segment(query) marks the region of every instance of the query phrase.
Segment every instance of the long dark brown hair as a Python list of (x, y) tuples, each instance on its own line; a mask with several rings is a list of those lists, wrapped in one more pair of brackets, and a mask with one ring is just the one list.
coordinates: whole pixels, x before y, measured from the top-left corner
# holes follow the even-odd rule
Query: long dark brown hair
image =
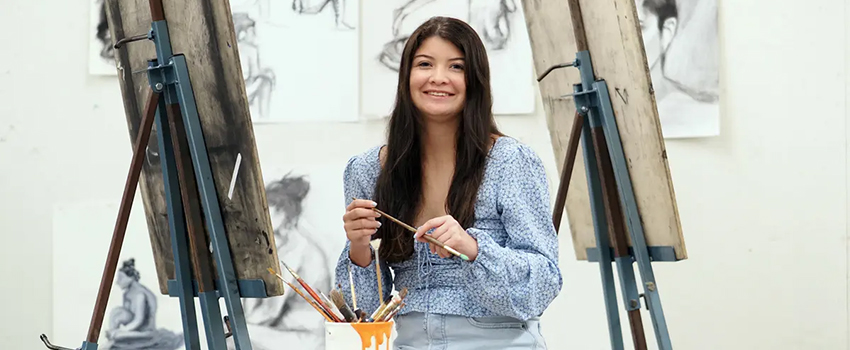
[[(474, 208), (479, 187), (483, 179), (486, 160), (493, 135), (503, 135), (497, 128), (492, 112), (492, 103), (489, 62), (483, 43), (475, 31), (467, 23), (453, 18), (433, 17), (417, 28), (407, 40), (400, 63), (395, 104), (387, 128), (387, 144), (385, 161), (376, 184), (375, 197), (379, 209), (409, 224), (413, 224), (420, 207), (422, 195), (422, 178), (421, 149), (423, 121), (412, 100), (409, 84), (413, 57), (425, 39), (436, 36), (453, 43), (463, 54), (466, 85), (466, 98), (460, 118), (456, 141), (456, 164), (446, 203), (446, 212), (451, 215), (466, 229), (474, 223)], [(375, 236), (382, 239), (379, 255), (382, 260), (392, 263), (408, 259), (414, 251), (412, 233), (384, 218), (379, 218), (382, 225)]]

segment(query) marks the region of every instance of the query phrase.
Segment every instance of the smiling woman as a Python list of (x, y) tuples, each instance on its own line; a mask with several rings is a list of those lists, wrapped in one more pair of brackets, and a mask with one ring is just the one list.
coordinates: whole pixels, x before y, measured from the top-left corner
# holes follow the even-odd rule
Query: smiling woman
[[(408, 290), (405, 305), (395, 318), (397, 333), (396, 348), (421, 349), (438, 343), (444, 349), (467, 349), (479, 346), (506, 349), (545, 349), (538, 318), (561, 290), (562, 279), (558, 264), (558, 242), (550, 214), (548, 184), (540, 158), (529, 147), (500, 133), (493, 118), (488, 57), (481, 39), (467, 23), (453, 18), (435, 17), (422, 24), (406, 42), (400, 66), (395, 107), (389, 121), (386, 145), (376, 146), (351, 158), (344, 171), (344, 190), (348, 205), (343, 218), (347, 241), (336, 268), (336, 281), (353, 280), (358, 307), (369, 315), (389, 298), (391, 293), (384, 293), (384, 300), (378, 300), (378, 280), (383, 290)], [(375, 213), (374, 207), (418, 228), (415, 234)], [(425, 234), (469, 257), (465, 261), (422, 238)], [(380, 248), (375, 252), (369, 241), (381, 237)], [(376, 274), (375, 253), (381, 259), (379, 280)], [(351, 290), (343, 288), (343, 295), (352, 303)]]
[(464, 58), (462, 52), (450, 42), (439, 37), (435, 36), (424, 40), (414, 59), (410, 75), (410, 88), (413, 102), (425, 118), (433, 120), (453, 120), (462, 111), (465, 98), (466, 85), (465, 81)]

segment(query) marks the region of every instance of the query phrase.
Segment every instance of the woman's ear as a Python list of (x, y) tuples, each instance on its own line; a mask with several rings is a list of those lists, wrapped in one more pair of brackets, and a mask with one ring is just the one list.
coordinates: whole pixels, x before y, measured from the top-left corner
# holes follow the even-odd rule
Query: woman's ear
[(662, 50), (662, 52), (665, 52), (675, 36), (677, 31), (678, 22), (675, 17), (670, 17), (665, 20), (662, 26), (660, 34), (660, 39)]

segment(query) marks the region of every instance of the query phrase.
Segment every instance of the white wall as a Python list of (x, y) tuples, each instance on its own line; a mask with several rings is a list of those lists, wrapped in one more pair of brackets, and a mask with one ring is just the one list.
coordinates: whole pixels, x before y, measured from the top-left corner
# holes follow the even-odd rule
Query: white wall
[[(673, 343), (677, 349), (848, 349), (848, 237), (847, 108), (847, 7), (841, 0), (824, 0), (802, 4), (791, 0), (726, 1), (720, 4), (723, 102), (722, 135), (710, 139), (668, 141), (667, 147), (690, 258), (678, 264), (656, 264), (655, 271)], [(52, 332), (52, 294), (74, 285), (52, 286), (52, 252), (58, 248), (51, 245), (51, 210), (53, 203), (95, 200), (116, 201), (120, 198), (131, 154), (119, 89), (116, 81), (87, 75), (88, 1), (6, 0), (0, 13), (2, 52), (0, 56), (0, 223), (4, 244), (0, 245), (0, 343), (4, 349), (40, 349), (38, 334)], [(609, 349), (597, 265), (574, 261), (568, 235), (562, 230), (562, 266), (565, 277), (565, 288), (545, 317), (544, 331), (551, 349)], [(356, 151), (376, 143), (383, 133), (382, 121), (345, 125), (264, 126), (255, 131), (263, 159), (296, 163), (314, 155), (308, 152), (272, 153), (298, 143), (300, 150), (321, 150), (342, 161)], [(537, 116), (499, 118), (504, 130), (535, 147), (545, 159), (555, 187), (554, 159), (539, 106)], [(654, 342), (648, 313), (643, 314), (648, 336)], [(304, 138), (310, 132), (329, 132), (325, 138)], [(79, 322), (88, 324), (90, 313), (78, 315)], [(84, 334), (64, 346), (79, 346)], [(624, 326), (627, 348), (631, 348), (628, 330)], [(80, 255), (88, 254), (85, 247), (76, 247)]]

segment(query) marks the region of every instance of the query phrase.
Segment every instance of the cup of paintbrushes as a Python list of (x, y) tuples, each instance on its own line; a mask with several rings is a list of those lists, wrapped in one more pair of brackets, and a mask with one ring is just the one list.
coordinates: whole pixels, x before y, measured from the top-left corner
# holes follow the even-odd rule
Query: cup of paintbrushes
[(393, 349), (392, 343), (394, 339), (393, 328), (394, 324), (391, 320), (386, 322), (360, 322), (356, 323), (344, 322), (325, 322), (325, 349), (344, 350), (361, 350), (365, 349), (384, 350), (389, 350)]
[(339, 310), (344, 320), (343, 322), (325, 322), (325, 349), (346, 350), (379, 349), (388, 350), (392, 349), (392, 335), (393, 323), (390, 319), (383, 322), (375, 322), (371, 319), (367, 319), (365, 314), (359, 309), (353, 312), (346, 302), (341, 292), (335, 289), (330, 292), (330, 298), (335, 307)]

